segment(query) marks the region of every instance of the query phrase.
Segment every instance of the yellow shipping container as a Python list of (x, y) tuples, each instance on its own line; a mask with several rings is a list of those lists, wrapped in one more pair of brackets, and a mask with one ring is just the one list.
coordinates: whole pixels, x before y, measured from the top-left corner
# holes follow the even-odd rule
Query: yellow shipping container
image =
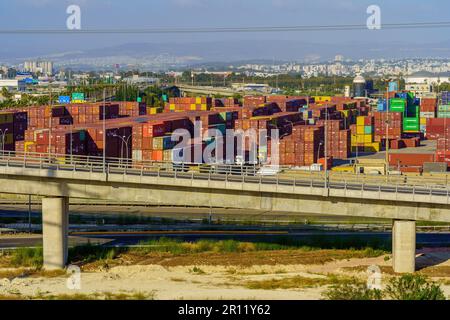
[(351, 144), (352, 146), (357, 144), (357, 136), (355, 135), (351, 135)]
[(30, 151), (28, 150), (30, 146), (34, 145), (34, 142), (26, 141), (24, 144), (24, 150), (25, 152)]
[(364, 143), (367, 144), (371, 144), (373, 141), (373, 137), (370, 133), (369, 135), (364, 135)]
[(175, 110), (176, 109), (175, 104), (170, 104), (169, 108), (171, 109), (169, 110)]
[(315, 101), (316, 103), (319, 102), (327, 102), (331, 101), (331, 97), (329, 96), (314, 96)]
[(337, 172), (354, 172), (354, 167), (352, 166), (337, 166), (332, 168), (332, 171)]
[(427, 121), (427, 118), (422, 118), (421, 116), (420, 121), (420, 125), (426, 125)]
[(191, 110), (195, 111), (196, 109), (196, 104), (191, 104), (190, 106), (190, 110)]
[(151, 107), (147, 108), (147, 113), (152, 115), (157, 114), (161, 112), (161, 108), (155, 107)]
[(362, 116), (358, 116), (357, 119), (357, 126), (364, 126), (365, 124), (364, 117)]
[(363, 135), (357, 135), (356, 142), (358, 144), (364, 144), (365, 142), (365, 136)]
[(362, 126), (358, 125), (357, 128), (357, 134), (360, 135), (364, 135), (365, 133), (365, 126)]
[(381, 148), (381, 143), (379, 142), (373, 142), (371, 145), (375, 152), (380, 152)]
[(201, 111), (207, 111), (208, 109), (207, 105), (206, 104), (202, 104), (201, 107)]
[(201, 97), (197, 97), (196, 100), (196, 104), (201, 104), (202, 102), (202, 101)]

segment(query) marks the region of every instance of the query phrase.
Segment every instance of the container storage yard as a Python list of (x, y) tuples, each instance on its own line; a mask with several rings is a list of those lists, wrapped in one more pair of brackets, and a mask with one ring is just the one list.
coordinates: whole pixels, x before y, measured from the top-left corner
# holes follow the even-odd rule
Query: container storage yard
[[(314, 166), (315, 170), (329, 169), (364, 156), (378, 155), (388, 149), (390, 167), (403, 172), (420, 172), (431, 163), (441, 163), (435, 168), (447, 168), (450, 163), (449, 143), (450, 111), (449, 92), (443, 92), (440, 98), (416, 98), (412, 92), (390, 92), (390, 100), (381, 99), (375, 104), (367, 99), (324, 96), (309, 97), (273, 95), (265, 96), (246, 96), (240, 101), (234, 98), (188, 97), (170, 98), (162, 109), (137, 102), (77, 103), (49, 106), (35, 106), (19, 109), (1, 111), (0, 118), (1, 140), (3, 151), (56, 154), (60, 161), (75, 156), (103, 156), (124, 160), (168, 162), (181, 162), (201, 164), (206, 160), (192, 157), (193, 150), (204, 150), (212, 145), (223, 152), (215, 151), (214, 155), (227, 154), (227, 147), (218, 145), (219, 139), (208, 135), (209, 132), (219, 132), (226, 140), (229, 130), (250, 131), (256, 145), (247, 139), (243, 143), (244, 156), (240, 158), (235, 149), (231, 161), (227, 158), (228, 164), (239, 163), (263, 164), (271, 159), (273, 147), (271, 133), (273, 129), (278, 129), (279, 143), (278, 148), (280, 165), (301, 168)], [(196, 130), (203, 134), (199, 137), (194, 135), (182, 149), (176, 147), (179, 141), (171, 134), (178, 129), (184, 129), (192, 136)], [(436, 149), (421, 156), (410, 151), (420, 147), (425, 140), (436, 141)], [(250, 159), (250, 151), (256, 147), (257, 159)], [(401, 149), (409, 149), (407, 153), (402, 154)]]

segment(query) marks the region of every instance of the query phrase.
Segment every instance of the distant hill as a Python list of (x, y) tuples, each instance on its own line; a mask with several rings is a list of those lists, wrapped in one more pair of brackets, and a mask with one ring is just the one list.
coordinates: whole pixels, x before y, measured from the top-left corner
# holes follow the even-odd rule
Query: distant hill
[(130, 43), (100, 48), (80, 50), (69, 52), (60, 51), (45, 52), (45, 48), (33, 48), (29, 50), (16, 52), (6, 48), (0, 49), (0, 61), (6, 61), (16, 63), (22, 62), (25, 58), (50, 58), (58, 64), (83, 65), (96, 65), (103, 63), (138, 64), (148, 62), (152, 64), (186, 65), (209, 62), (223, 62), (260, 60), (293, 61), (322, 61), (331, 59), (338, 54), (342, 54), (347, 58), (358, 59), (363, 58), (385, 59), (398, 58), (450, 57), (450, 41), (435, 44), (419, 46), (400, 42), (381, 44), (366, 41), (334, 44), (279, 40), (254, 40), (246, 41), (240, 40), (238, 41), (190, 42), (180, 43)]

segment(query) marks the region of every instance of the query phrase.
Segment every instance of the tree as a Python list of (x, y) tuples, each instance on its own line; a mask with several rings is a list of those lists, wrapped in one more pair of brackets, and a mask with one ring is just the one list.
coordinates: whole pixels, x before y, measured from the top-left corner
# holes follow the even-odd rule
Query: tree
[(11, 99), (13, 96), (14, 95), (10, 92), (9, 91), (5, 86), (4, 88), (3, 86), (2, 91), (1, 93), (3, 97), (7, 100)]

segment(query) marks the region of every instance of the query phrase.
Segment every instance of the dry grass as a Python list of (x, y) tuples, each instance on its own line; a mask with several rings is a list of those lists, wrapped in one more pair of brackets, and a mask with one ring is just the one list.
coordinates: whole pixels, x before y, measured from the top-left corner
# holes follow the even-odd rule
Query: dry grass
[[(353, 272), (362, 272), (360, 273), (366, 272), (369, 266), (365, 265), (360, 265), (362, 266), (344, 267), (342, 267), (343, 272), (344, 271)], [(383, 274), (393, 275), (397, 275), (396, 274), (391, 266), (379, 266), (380, 269)]]
[(6, 279), (22, 278), (33, 277), (47, 277), (49, 278), (63, 276), (67, 273), (63, 270), (58, 270), (48, 271), (41, 269), (33, 269), (19, 268), (17, 269), (6, 269), (0, 270), (0, 279)]
[(63, 294), (55, 295), (39, 293), (38, 295), (34, 296), (8, 295), (0, 295), (0, 300), (151, 300), (155, 299), (156, 292), (154, 291), (150, 292), (124, 292), (112, 293), (108, 292), (88, 294), (83, 294), (79, 293), (75, 294)]
[(422, 269), (418, 271), (418, 273), (431, 277), (450, 277), (450, 266), (430, 266), (432, 267), (427, 267)]
[(24, 298), (19, 295), (13, 295), (9, 294), (5, 295), (6, 294), (0, 294), (0, 301), (5, 300), (24, 300), (22, 299)]
[[(428, 267), (418, 270), (417, 273), (420, 274), (430, 277), (450, 277), (450, 266), (430, 266), (432, 267)], [(367, 266), (357, 266), (353, 267), (347, 267), (341, 268), (345, 271), (353, 272), (364, 272), (367, 270)], [(392, 267), (390, 266), (381, 266), (380, 268), (382, 272), (382, 273), (390, 275), (399, 275), (394, 272)]]
[(182, 278), (179, 278), (173, 277), (169, 279), (174, 282), (185, 282), (188, 281)]
[(319, 287), (329, 285), (352, 282), (356, 283), (360, 282), (354, 278), (338, 277), (334, 275), (330, 275), (326, 277), (306, 277), (300, 276), (290, 277), (279, 279), (274, 279), (254, 281), (248, 281), (243, 285), (250, 289), (275, 290), (276, 289), (298, 289), (315, 287)]
[[(356, 258), (364, 258), (369, 256), (365, 250), (336, 250), (328, 249), (326, 250), (283, 250), (261, 251), (239, 252), (207, 252), (183, 254), (176, 254), (164, 252), (156, 252), (142, 253), (130, 252), (118, 254), (114, 259), (108, 260), (108, 266), (112, 267), (120, 265), (160, 265), (165, 267), (184, 266), (206, 265), (213, 266), (234, 266), (247, 267), (261, 265), (294, 265), (301, 264), (306, 265), (323, 264), (337, 260)], [(105, 261), (96, 261), (82, 265), (82, 269), (86, 271), (95, 271), (104, 266)]]

